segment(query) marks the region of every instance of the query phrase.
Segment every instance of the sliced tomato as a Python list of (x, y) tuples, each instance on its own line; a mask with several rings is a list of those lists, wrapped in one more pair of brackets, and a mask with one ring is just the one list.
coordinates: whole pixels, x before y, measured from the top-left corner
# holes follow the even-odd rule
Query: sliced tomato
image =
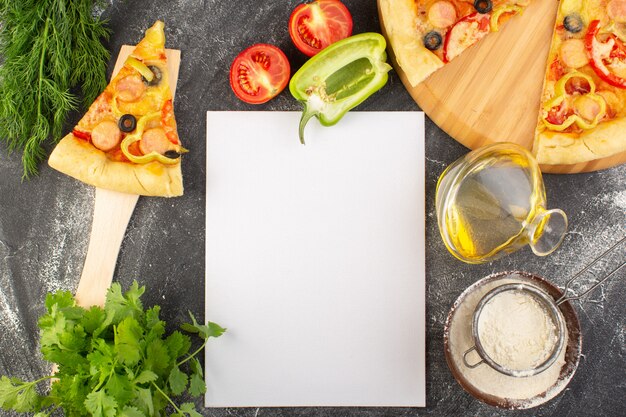
[(243, 101), (252, 104), (259, 104), (267, 102), (284, 90), (288, 83), (290, 75), (290, 67), (288, 59), (278, 47), (270, 44), (255, 44), (241, 52), (232, 63), (230, 70), (230, 81), (231, 87), (237, 97)]
[(566, 119), (572, 114), (571, 110), (567, 108), (565, 101), (558, 106), (556, 106), (550, 109), (545, 119), (550, 123), (554, 125), (559, 125), (563, 124)]
[(313, 56), (326, 47), (337, 41), (348, 37), (352, 34), (353, 22), (351, 14), (344, 4), (338, 0), (316, 0), (312, 2), (301, 4), (294, 9), (290, 17), (289, 24), (289, 32), (292, 40), (297, 48), (302, 52), (308, 56)]
[(622, 89), (626, 89), (626, 79), (616, 74), (611, 71), (611, 66), (616, 64), (619, 66), (626, 64), (626, 49), (623, 43), (614, 36), (610, 36), (604, 43), (597, 39), (597, 35), (600, 30), (600, 20), (594, 20), (589, 25), (588, 31), (585, 37), (585, 45), (590, 63), (590, 65), (598, 76), (609, 84)]
[(90, 141), (91, 139), (91, 134), (87, 132), (79, 131), (81, 130), (74, 129), (72, 132), (73, 136), (75, 136), (75, 137), (86, 141)]
[(469, 47), (473, 45), (481, 39), (485, 37), (490, 31), (490, 13), (482, 14), (475, 12), (459, 20), (448, 32), (445, 37), (443, 54), (444, 62), (448, 62), (460, 54)]

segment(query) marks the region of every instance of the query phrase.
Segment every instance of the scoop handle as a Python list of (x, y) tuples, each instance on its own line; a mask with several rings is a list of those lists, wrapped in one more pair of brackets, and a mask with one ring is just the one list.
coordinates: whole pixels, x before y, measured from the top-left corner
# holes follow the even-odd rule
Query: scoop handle
[(131, 194), (126, 194), (100, 188), (96, 188), (92, 228), (88, 249), (82, 273), (75, 296), (78, 305), (85, 307), (96, 305), (103, 306), (108, 288), (112, 282), (118, 255), (127, 226), (133, 212), (139, 196)]

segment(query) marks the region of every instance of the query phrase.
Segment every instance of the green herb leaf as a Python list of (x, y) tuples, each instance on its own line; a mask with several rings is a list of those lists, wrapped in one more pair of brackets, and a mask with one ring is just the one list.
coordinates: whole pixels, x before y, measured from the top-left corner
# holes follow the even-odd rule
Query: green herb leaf
[(115, 332), (115, 351), (120, 362), (129, 366), (133, 366), (137, 364), (141, 358), (141, 353), (139, 340), (142, 336), (142, 330), (138, 322), (132, 317), (128, 317), (118, 325)]
[(86, 410), (91, 413), (93, 417), (115, 417), (117, 412), (117, 403), (114, 398), (106, 394), (104, 390), (90, 393), (84, 402)]
[(113, 283), (107, 294), (104, 308), (107, 318), (106, 324), (117, 324), (130, 315), (136, 319), (141, 319), (144, 315), (143, 305), (140, 299), (145, 290), (145, 287), (139, 287), (135, 280), (129, 290), (123, 295), (120, 283)]
[(146, 370), (143, 370), (137, 377), (133, 382), (136, 384), (141, 384), (148, 383), (154, 381), (158, 379), (158, 377), (154, 372)]
[(191, 417), (203, 417), (198, 413), (195, 408), (195, 404), (191, 403), (187, 402), (189, 403), (183, 403), (180, 407), (181, 412), (188, 414)]
[(40, 397), (35, 390), (35, 383), (30, 383), (24, 382), (16, 378), (9, 378), (3, 375), (0, 379), (0, 408), (8, 409), (12, 409), (19, 412), (31, 412), (36, 410), (40, 401)]
[(200, 374), (194, 373), (190, 379), (189, 390), (190, 395), (196, 397), (205, 394), (207, 390), (205, 381)]
[(168, 336), (165, 342), (171, 357), (175, 359), (180, 357), (188, 353), (191, 346), (191, 341), (189, 337), (185, 335), (178, 331), (174, 331), (170, 336)]
[(146, 356), (144, 362), (144, 369), (153, 371), (156, 374), (165, 379), (168, 375), (167, 372), (171, 364), (172, 360), (169, 355), (165, 343), (161, 340), (154, 340), (146, 347)]
[(0, 55), (3, 59), (0, 71), (0, 139), (6, 142), (10, 151), (22, 151), (23, 177), (27, 178), (37, 173), (39, 163), (47, 156), (42, 144), (51, 137), (55, 141), (60, 139), (68, 113), (77, 108), (78, 99), (71, 91), (81, 86), (86, 104), (91, 102), (106, 85), (106, 66), (110, 54), (100, 41), (109, 37), (109, 31), (105, 26), (105, 22), (96, 17), (93, 12), (94, 0), (79, 0), (17, 1), (3, 0), (0, 4)]
[(140, 388), (135, 390), (136, 394), (136, 399), (135, 403), (146, 415), (151, 416), (155, 415), (155, 410), (152, 393), (151, 389), (147, 388), (144, 389)]
[(210, 337), (219, 337), (227, 330), (212, 322), (208, 322), (208, 325), (200, 325), (197, 321), (194, 315), (189, 311), (189, 315), (193, 323), (185, 323), (180, 327), (184, 330), (191, 333), (197, 333), (206, 340)]
[(187, 386), (188, 380), (188, 376), (183, 372), (176, 366), (174, 366), (171, 371), (168, 378), (168, 383), (173, 394), (178, 395), (182, 394), (185, 390)]
[(146, 417), (146, 415), (140, 411), (135, 407), (129, 407), (127, 406), (120, 412), (118, 416), (121, 417)]

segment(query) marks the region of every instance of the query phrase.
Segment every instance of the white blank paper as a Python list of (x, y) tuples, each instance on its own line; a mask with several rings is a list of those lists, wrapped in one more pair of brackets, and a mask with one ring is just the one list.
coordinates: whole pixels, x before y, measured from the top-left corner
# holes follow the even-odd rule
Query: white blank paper
[(425, 252), (424, 116), (417, 112), (350, 112), (334, 127), (323, 127), (313, 118), (306, 130), (307, 145), (300, 145), (297, 133), (300, 112), (207, 112), (206, 219), (206, 318), (228, 328), (224, 336), (210, 341), (206, 350), (207, 407), (320, 406), (425, 406)]

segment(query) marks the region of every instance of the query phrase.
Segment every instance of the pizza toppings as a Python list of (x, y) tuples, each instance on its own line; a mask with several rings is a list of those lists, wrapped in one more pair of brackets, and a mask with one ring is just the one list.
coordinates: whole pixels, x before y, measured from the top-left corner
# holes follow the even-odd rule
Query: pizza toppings
[(149, 65), (148, 67), (152, 73), (153, 77), (150, 81), (146, 78), (144, 78), (144, 83), (148, 86), (158, 86), (160, 83), (162, 79), (162, 71), (158, 66), (154, 65)]
[(490, 12), (493, 8), (493, 2), (490, 0), (475, 0), (474, 3), (474, 7), (478, 13), (485, 14)]
[(153, 80), (154, 74), (148, 66), (147, 66), (141, 61), (131, 56), (131, 57), (127, 58), (126, 64), (135, 69), (141, 74), (141, 76), (149, 82)]
[(429, 31), (424, 37), (423, 42), (425, 47), (431, 51), (436, 50), (440, 48), (443, 42), (443, 39), (440, 33), (436, 31)]
[(609, 84), (622, 89), (626, 89), (626, 79), (617, 71), (622, 71), (626, 64), (626, 48), (622, 42), (614, 36), (609, 36), (606, 41), (602, 42), (596, 37), (600, 31), (600, 20), (595, 20), (590, 23), (588, 31), (585, 38), (585, 45), (590, 64), (595, 73), (603, 80)]
[(493, 32), (498, 32), (500, 24), (513, 15), (522, 12), (523, 8), (517, 5), (502, 5), (494, 9), (490, 19), (490, 30)]
[(168, 139), (165, 132), (162, 128), (153, 128), (145, 131), (142, 136), (139, 142), (139, 147), (141, 151), (145, 155), (152, 153), (150, 152), (155, 152), (160, 154), (164, 154), (172, 148), (172, 144)]
[(490, 14), (481, 14), (476, 12), (458, 21), (450, 30), (446, 36), (443, 54), (444, 62), (448, 62), (460, 54), (465, 50), (486, 36), (490, 30)]
[(608, 16), (616, 23), (626, 23), (626, 0), (612, 0), (607, 4), (606, 8)]
[(120, 142), (122, 138), (122, 133), (115, 122), (111, 120), (105, 120), (95, 126), (91, 133), (91, 143), (97, 148), (105, 152), (114, 149)]
[(559, 57), (565, 66), (576, 69), (586, 66), (589, 61), (583, 40), (575, 38), (564, 40), (559, 49)]
[(118, 126), (121, 131), (127, 133), (129, 133), (135, 130), (137, 121), (135, 117), (133, 115), (129, 114), (123, 114), (118, 121)]
[(572, 33), (578, 33), (582, 31), (584, 27), (583, 21), (579, 14), (573, 13), (566, 16), (563, 21), (563, 25), (566, 30)]
[[(155, 123), (162, 120), (161, 112), (156, 112), (141, 117), (138, 119), (136, 128), (134, 132), (127, 135), (122, 141), (120, 145), (122, 154), (131, 162), (139, 164), (143, 164), (156, 161), (169, 165), (174, 164), (178, 162), (178, 158), (172, 158), (172, 153), (165, 155), (168, 151), (173, 151), (180, 155), (188, 151), (178, 144), (173, 144), (162, 125)], [(137, 145), (141, 153), (139, 156), (133, 150)]]
[(453, 4), (448, 1), (442, 0), (443, 1), (438, 1), (432, 4), (428, 11), (428, 21), (436, 28), (442, 29), (453, 25), (457, 20), (457, 13), (455, 8)]
[(607, 101), (600, 95), (595, 93), (595, 83), (591, 77), (575, 70), (568, 73), (556, 82), (554, 87), (555, 97), (547, 102), (543, 107), (542, 118), (544, 125), (552, 131), (565, 131), (574, 125), (578, 128), (584, 130), (593, 128), (607, 115)]
[(138, 74), (133, 74), (120, 79), (116, 84), (117, 98), (123, 101), (128, 102), (133, 102), (139, 100), (142, 96), (146, 90), (146, 86), (143, 82), (142, 76)]

